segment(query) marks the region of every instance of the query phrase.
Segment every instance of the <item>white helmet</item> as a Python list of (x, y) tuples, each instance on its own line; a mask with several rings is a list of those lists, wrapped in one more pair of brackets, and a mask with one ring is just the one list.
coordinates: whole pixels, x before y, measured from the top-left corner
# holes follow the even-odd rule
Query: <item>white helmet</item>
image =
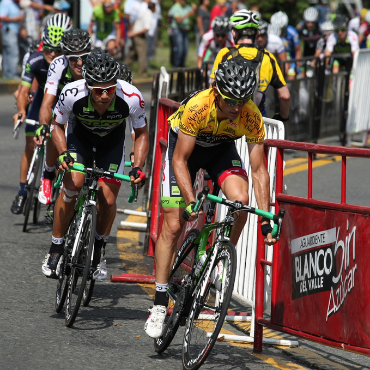
[(269, 24), (268, 27), (268, 34), (271, 34), (276, 35), (280, 37), (281, 32), (281, 28), (276, 26), (277, 25)]
[(280, 28), (286, 27), (288, 24), (288, 17), (286, 13), (281, 11), (275, 13), (271, 16), (270, 23), (274, 26), (276, 26)]
[(306, 9), (303, 14), (303, 18), (305, 22), (317, 22), (319, 17), (319, 13), (317, 9), (314, 7), (310, 7)]
[(64, 29), (64, 31), (68, 31), (72, 29), (72, 21), (70, 17), (62, 13), (58, 13), (54, 15), (47, 21), (47, 27), (50, 26), (55, 26), (60, 27)]
[(328, 21), (323, 22), (320, 26), (321, 31), (327, 33), (325, 32), (330, 32), (334, 31), (334, 26), (332, 22), (330, 21), (332, 20), (328, 20)]

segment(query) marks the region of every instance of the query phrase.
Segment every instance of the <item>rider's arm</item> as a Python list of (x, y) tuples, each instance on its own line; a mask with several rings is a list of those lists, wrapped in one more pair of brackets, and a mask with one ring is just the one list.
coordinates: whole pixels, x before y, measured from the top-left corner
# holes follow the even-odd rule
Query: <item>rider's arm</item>
[(280, 110), (280, 114), (283, 119), (284, 117), (284, 119), (289, 117), (290, 99), (290, 94), (289, 90), (287, 86), (284, 86), (276, 90), (277, 91), (279, 100)]
[(140, 167), (138, 168), (142, 169), (149, 150), (149, 135), (148, 131), (147, 126), (146, 126), (136, 129), (135, 130), (134, 158), (135, 162), (135, 167)]
[(196, 201), (193, 192), (191, 179), (187, 164), (189, 158), (194, 149), (196, 142), (196, 136), (191, 136), (179, 131), (177, 140), (176, 145), (173, 156), (172, 165), (175, 174), (176, 180), (186, 204), (189, 204)]
[(17, 115), (22, 113), (22, 117), (21, 121), (23, 122), (26, 117), (26, 110), (28, 102), (28, 98), (30, 89), (30, 86), (21, 84), (18, 95), (17, 102), (18, 111)]
[(51, 94), (45, 94), (43, 98), (42, 104), (40, 108), (39, 115), (39, 124), (42, 125), (49, 125), (53, 106), (55, 100), (55, 96)]
[(298, 59), (302, 58), (302, 54), (301, 47), (300, 45), (297, 45), (295, 46), (296, 56), (295, 55), (296, 59)]
[(64, 128), (64, 125), (61, 125), (56, 122), (53, 118), (52, 121), (51, 126), (53, 127), (52, 134), (52, 140), (56, 148), (59, 155), (64, 152), (67, 151), (67, 146)]

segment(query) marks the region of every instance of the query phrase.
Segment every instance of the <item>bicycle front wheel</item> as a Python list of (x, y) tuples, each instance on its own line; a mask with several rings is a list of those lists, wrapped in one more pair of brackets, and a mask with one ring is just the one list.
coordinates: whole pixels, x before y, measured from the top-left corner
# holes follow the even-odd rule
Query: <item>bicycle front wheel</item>
[(79, 228), (80, 235), (77, 241), (77, 247), (74, 255), (72, 259), (71, 273), (68, 279), (68, 289), (66, 301), (65, 318), (65, 325), (71, 328), (77, 316), (83, 296), (86, 283), (91, 273), (91, 265), (94, 242), (95, 238), (96, 220), (97, 210), (95, 206), (89, 206), (86, 210), (80, 225)]
[(41, 174), (43, 162), (43, 155), (38, 155), (35, 161), (31, 176), (32, 180), (27, 186), (28, 193), (25, 208), (24, 217), (23, 232), (26, 232), (28, 223), (29, 216), (33, 203), (36, 208), (38, 204), (37, 194), (39, 187), (35, 188), (37, 183), (39, 186), (39, 181), (41, 177)]
[[(211, 267), (210, 262), (200, 279), (194, 292), (194, 296), (185, 330), (182, 353), (183, 365), (184, 369), (191, 370), (198, 369), (204, 362), (213, 348), (223, 324), (231, 298), (235, 279), (236, 269), (236, 253), (234, 245), (229, 242), (222, 242), (217, 254), (215, 261)], [(210, 270), (210, 274), (206, 273)]]

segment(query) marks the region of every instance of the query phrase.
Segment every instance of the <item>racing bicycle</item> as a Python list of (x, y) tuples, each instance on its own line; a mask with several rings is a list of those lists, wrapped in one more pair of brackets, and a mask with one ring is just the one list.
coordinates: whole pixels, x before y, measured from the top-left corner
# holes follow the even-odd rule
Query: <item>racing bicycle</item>
[[(206, 221), (201, 231), (195, 228), (186, 235), (181, 246), (177, 252), (167, 288), (169, 303), (162, 336), (154, 340), (154, 347), (156, 352), (161, 353), (167, 349), (180, 326), (185, 326), (185, 331), (182, 348), (182, 354), (183, 368), (189, 370), (198, 369), (204, 362), (214, 346), (224, 321), (231, 298), (235, 279), (237, 258), (235, 247), (229, 240), (231, 228), (240, 213), (245, 212), (253, 213), (273, 221), (274, 225), (272, 233), (273, 237), (279, 240), (285, 211), (281, 209), (277, 215), (266, 211), (244, 205), (238, 201), (234, 202), (217, 196), (219, 189), (215, 186), (213, 194), (209, 194), (209, 187), (205, 187), (198, 195), (198, 199), (195, 209), (197, 215), (202, 208), (203, 204), (206, 199), (211, 202), (206, 213)], [(216, 203), (225, 205), (228, 209), (226, 216), (222, 221), (212, 222)], [(214, 229), (216, 232), (215, 239), (212, 245), (207, 249), (210, 234)], [(189, 264), (192, 259), (192, 253), (195, 261)]]

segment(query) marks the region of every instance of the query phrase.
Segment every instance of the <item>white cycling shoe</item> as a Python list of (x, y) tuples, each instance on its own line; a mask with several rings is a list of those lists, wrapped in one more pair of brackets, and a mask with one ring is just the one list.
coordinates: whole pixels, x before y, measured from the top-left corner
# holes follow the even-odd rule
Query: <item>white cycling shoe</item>
[(150, 314), (149, 317), (146, 322), (144, 328), (145, 331), (148, 336), (155, 339), (160, 337), (163, 331), (164, 321), (166, 316), (167, 310), (168, 309), (164, 306), (159, 305), (155, 305), (150, 309), (149, 310)]
[(93, 274), (93, 279), (97, 281), (101, 281), (106, 279), (108, 275), (108, 273), (106, 265), (106, 260), (104, 259), (103, 258), (99, 264), (98, 264), (97, 268)]

